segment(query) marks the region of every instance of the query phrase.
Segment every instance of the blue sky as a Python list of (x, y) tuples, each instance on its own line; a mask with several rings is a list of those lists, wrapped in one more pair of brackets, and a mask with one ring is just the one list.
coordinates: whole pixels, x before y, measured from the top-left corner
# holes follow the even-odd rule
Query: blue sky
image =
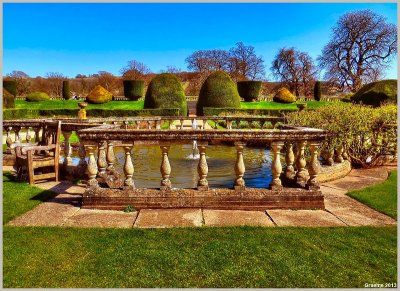
[[(22, 70), (32, 77), (43, 76), (48, 72), (59, 72), (72, 78), (79, 73), (88, 75), (104, 70), (120, 76), (120, 69), (125, 66), (129, 60), (135, 59), (144, 63), (156, 74), (171, 64), (186, 71), (185, 58), (194, 51), (205, 49), (229, 49), (241, 40), (246, 45), (254, 46), (257, 54), (263, 57), (267, 70), (266, 78), (273, 80), (269, 70), (273, 57), (281, 47), (295, 47), (300, 50), (307, 52), (315, 59), (329, 40), (332, 28), (343, 13), (361, 9), (370, 9), (386, 17), (388, 22), (397, 24), (397, 4), (393, 3), (222, 3), (189, 3), (183, 4), (161, 3), (85, 3), (31, 3), (3, 3), (3, 74), (7, 74), (14, 70)], [(393, 60), (393, 64), (386, 74), (386, 78), (397, 78), (397, 61)]]

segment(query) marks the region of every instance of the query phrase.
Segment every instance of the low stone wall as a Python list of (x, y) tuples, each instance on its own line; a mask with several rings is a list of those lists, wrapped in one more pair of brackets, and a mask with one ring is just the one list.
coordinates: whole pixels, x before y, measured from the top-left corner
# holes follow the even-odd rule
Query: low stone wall
[(321, 183), (332, 181), (346, 176), (351, 170), (351, 163), (347, 160), (345, 160), (341, 163), (335, 163), (334, 165), (330, 166), (325, 165), (321, 166), (321, 172), (318, 174), (317, 179), (318, 182)]

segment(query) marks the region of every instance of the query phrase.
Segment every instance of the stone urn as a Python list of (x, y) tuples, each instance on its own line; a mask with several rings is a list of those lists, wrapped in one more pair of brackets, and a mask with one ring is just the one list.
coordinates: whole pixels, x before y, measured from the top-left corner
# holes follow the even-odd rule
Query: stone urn
[(86, 112), (85, 107), (89, 104), (85, 102), (79, 102), (78, 104), (80, 108), (80, 110), (78, 112), (78, 119), (84, 119), (88, 118), (86, 116)]
[(296, 104), (296, 105), (299, 110), (299, 111), (303, 111), (307, 106), (307, 104), (305, 103), (300, 103)]

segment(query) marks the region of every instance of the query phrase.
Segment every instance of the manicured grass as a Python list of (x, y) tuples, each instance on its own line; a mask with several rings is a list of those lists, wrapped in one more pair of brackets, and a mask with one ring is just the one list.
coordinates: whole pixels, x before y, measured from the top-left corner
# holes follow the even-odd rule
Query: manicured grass
[(130, 287), (255, 287), (264, 288), (287, 287), (362, 287), (369, 282), (396, 282), (397, 238), (396, 228), (260, 228), (252, 227), (164, 229), (143, 230), (137, 229), (97, 229), (5, 227), (3, 235), (3, 287), (77, 287), (107, 287), (111, 288)]
[(25, 182), (16, 182), (15, 177), (9, 172), (3, 172), (3, 224), (7, 223), (11, 220), (35, 207), (43, 201), (55, 196), (53, 192), (30, 186), (30, 185)]
[(262, 101), (258, 102), (241, 102), (241, 109), (273, 109), (277, 110), (282, 109), (297, 109), (296, 103), (306, 103), (308, 109), (314, 109), (319, 107), (322, 106), (330, 105), (331, 103), (332, 102), (322, 101), (298, 101), (294, 103), (288, 104), (279, 103), (271, 101)]
[(359, 190), (349, 192), (347, 195), (363, 203), (376, 210), (386, 214), (393, 218), (397, 219), (397, 170), (395, 170), (390, 173), (388, 180), (376, 185)]
[[(78, 103), (83, 101), (71, 100), (55, 100), (36, 102), (31, 102), (20, 100), (15, 100), (15, 108), (18, 109), (79, 109)], [(103, 104), (88, 104), (87, 109), (121, 109), (132, 110), (143, 109), (144, 103), (143, 99), (140, 101), (111, 101), (107, 103)]]

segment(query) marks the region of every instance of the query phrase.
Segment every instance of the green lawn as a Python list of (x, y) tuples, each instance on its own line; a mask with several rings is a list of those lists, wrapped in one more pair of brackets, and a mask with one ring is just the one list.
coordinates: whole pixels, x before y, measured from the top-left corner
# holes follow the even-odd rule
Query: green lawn
[(371, 207), (396, 219), (397, 219), (397, 170), (395, 170), (390, 173), (388, 180), (376, 185), (359, 190), (349, 192), (347, 195)]
[(277, 109), (275, 110), (284, 109), (297, 109), (296, 103), (306, 103), (307, 107), (305, 108), (310, 108), (314, 109), (319, 107), (322, 106), (330, 105), (331, 103), (332, 102), (322, 101), (298, 101), (294, 103), (287, 104), (279, 103), (271, 101), (262, 101), (258, 102), (241, 102), (241, 109)]
[[(18, 109), (79, 109), (78, 103), (82, 101), (72, 100), (55, 100), (36, 102), (31, 102), (20, 100), (15, 100), (15, 108)], [(144, 103), (143, 99), (140, 101), (111, 101), (107, 103), (103, 104), (88, 104), (87, 109), (111, 109), (134, 110), (143, 109)]]

